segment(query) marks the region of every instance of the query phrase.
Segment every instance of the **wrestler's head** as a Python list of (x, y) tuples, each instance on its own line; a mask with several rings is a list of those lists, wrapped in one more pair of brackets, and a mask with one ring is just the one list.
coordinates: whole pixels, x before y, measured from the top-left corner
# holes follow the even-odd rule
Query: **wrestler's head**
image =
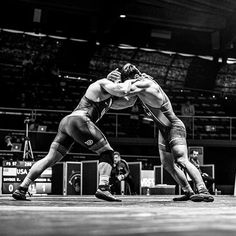
[(142, 76), (141, 72), (139, 71), (135, 65), (128, 63), (124, 65), (121, 70), (121, 81), (124, 81), (130, 79), (138, 79), (138, 77)]

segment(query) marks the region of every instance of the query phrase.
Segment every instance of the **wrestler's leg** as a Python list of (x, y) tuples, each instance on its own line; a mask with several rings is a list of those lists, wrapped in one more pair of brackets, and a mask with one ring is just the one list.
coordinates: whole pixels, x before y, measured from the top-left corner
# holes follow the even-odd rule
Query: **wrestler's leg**
[(171, 150), (174, 157), (177, 163), (185, 169), (190, 177), (194, 182), (199, 193), (202, 194), (206, 194), (206, 196), (202, 196), (204, 197), (202, 199), (199, 195), (199, 199), (197, 195), (195, 195), (195, 199), (191, 197), (191, 200), (202, 201), (202, 200), (207, 201), (212, 201), (214, 200), (212, 196), (210, 196), (208, 191), (202, 178), (200, 173), (196, 167), (189, 161), (187, 153), (187, 145), (183, 144), (177, 144), (173, 146)]
[(172, 199), (175, 201), (185, 201), (190, 199), (190, 196), (194, 194), (194, 193), (189, 183), (188, 182), (186, 177), (183, 171), (179, 169), (175, 163), (175, 160), (170, 150), (170, 148), (168, 144), (165, 140), (160, 131), (159, 133), (159, 150), (161, 162), (163, 166), (170, 174), (174, 179), (181, 187), (184, 192), (185, 195), (177, 198)]
[(73, 139), (90, 150), (96, 153), (100, 156), (98, 168), (99, 175), (101, 176), (100, 181), (104, 184), (108, 184), (113, 162), (113, 150), (110, 145), (101, 131), (90, 119), (83, 115), (79, 116), (73, 117), (70, 118), (70, 126), (68, 126), (66, 130)]
[(17, 189), (13, 194), (12, 196), (17, 200), (26, 200), (26, 196), (25, 196), (28, 190), (29, 185), (42, 174), (43, 171), (49, 167), (54, 165), (57, 162), (61, 160), (68, 150), (73, 142), (73, 140), (65, 133), (61, 131), (66, 122), (65, 121), (65, 117), (61, 122), (59, 127), (60, 127), (56, 136), (53, 142), (50, 147), (50, 149), (47, 155), (43, 158), (35, 163), (32, 167), (27, 175), (23, 181)]
[[(105, 136), (102, 132), (89, 118), (82, 114), (83, 115), (76, 116), (75, 118), (71, 117), (70, 122), (70, 126), (68, 126), (67, 133), (77, 142), (86, 147), (90, 150), (96, 153), (100, 156), (99, 161), (98, 167), (99, 179), (99, 188), (96, 193), (96, 197), (101, 198), (108, 201), (120, 201), (110, 194), (109, 189), (109, 180), (112, 168), (113, 162), (113, 154), (114, 152), (107, 140)], [(105, 194), (101, 196), (104, 192)]]
[(168, 152), (160, 151), (159, 150), (161, 162), (162, 163), (165, 170), (167, 170), (174, 179), (181, 187), (185, 194), (186, 193), (193, 193), (193, 191), (189, 183), (188, 182), (186, 177), (183, 171), (179, 168), (177, 166), (174, 161), (174, 158), (172, 154)]
[(201, 189), (205, 189), (206, 187), (200, 173), (196, 167), (189, 161), (187, 154), (187, 145), (179, 144), (181, 145), (176, 145), (172, 147), (172, 153), (177, 163), (185, 169), (189, 175), (196, 185), (197, 190), (200, 191)]
[(31, 183), (41, 175), (43, 171), (47, 169), (49, 167), (53, 166), (56, 162), (60, 161), (63, 157), (63, 155), (54, 148), (51, 146), (49, 151), (47, 155), (43, 158), (35, 163), (30, 170), (30, 171), (27, 175), (23, 181), (20, 185), (20, 186), (24, 188), (28, 188)]

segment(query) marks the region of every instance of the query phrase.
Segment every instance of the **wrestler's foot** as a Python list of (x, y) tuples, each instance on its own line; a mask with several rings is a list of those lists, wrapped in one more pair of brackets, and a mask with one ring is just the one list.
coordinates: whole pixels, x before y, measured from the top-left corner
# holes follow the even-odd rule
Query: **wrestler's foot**
[(95, 194), (95, 196), (99, 199), (105, 200), (106, 201), (110, 201), (121, 202), (121, 200), (116, 198), (116, 197), (111, 194), (110, 189), (108, 185), (99, 185), (99, 186)]
[(200, 201), (208, 202), (212, 202), (214, 201), (214, 197), (208, 192), (209, 191), (205, 189), (201, 191), (200, 190), (199, 194), (195, 194), (190, 197), (190, 200), (196, 202), (202, 202)]
[(12, 197), (16, 200), (30, 201), (30, 200), (26, 198), (26, 195), (27, 193), (31, 196), (29, 193), (27, 188), (24, 188), (20, 186), (13, 192)]
[(185, 192), (187, 193), (183, 193), (185, 194), (179, 197), (173, 198), (173, 201), (186, 201), (190, 200), (190, 198), (193, 194), (194, 196), (194, 192)]

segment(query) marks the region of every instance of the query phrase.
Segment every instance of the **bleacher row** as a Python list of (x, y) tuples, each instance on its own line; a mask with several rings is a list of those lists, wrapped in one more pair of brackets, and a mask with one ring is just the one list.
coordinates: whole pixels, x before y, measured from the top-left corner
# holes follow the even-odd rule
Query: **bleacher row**
[[(4, 86), (4, 91), (12, 91), (11, 94), (18, 94), (17, 97), (12, 97), (12, 99), (6, 99), (2, 98), (0, 102), (1, 106), (40, 109), (64, 110), (69, 111), (74, 109), (89, 83), (89, 82), (64, 78), (58, 78), (58, 81), (50, 83), (48, 80), (40, 83), (34, 82), (27, 84), (27, 82), (22, 83), (20, 76), (12, 74), (12, 68), (10, 68), (11, 76), (5, 77), (1, 77), (1, 82)], [(213, 97), (212, 93), (207, 92), (201, 93), (187, 89), (176, 89), (164, 88), (165, 91), (169, 96), (172, 102), (173, 107), (177, 115), (181, 116), (181, 104), (185, 103), (188, 100), (195, 105), (196, 117), (194, 120), (194, 136), (192, 136), (192, 130), (190, 130), (189, 138), (219, 138), (228, 139), (230, 135), (229, 126), (229, 119), (225, 118), (211, 118), (211, 116), (227, 116), (222, 103), (223, 98), (217, 95)], [(125, 116), (118, 116), (118, 125), (116, 122), (116, 117), (113, 115), (107, 115), (101, 120), (99, 125), (106, 135), (113, 136), (136, 136), (153, 137), (154, 135), (154, 131), (153, 124), (144, 120), (143, 119), (144, 115), (138, 116), (137, 120), (132, 120), (128, 114), (132, 114), (131, 109), (127, 109), (123, 112), (129, 113)], [(36, 124), (47, 125), (49, 131), (56, 131), (60, 120), (66, 113), (61, 113), (45, 112), (37, 115)], [(26, 95), (20, 98), (20, 91), (26, 94)], [(13, 128), (12, 121), (7, 128)], [(211, 130), (207, 130), (207, 126), (213, 126)], [(198, 117), (200, 116), (208, 116), (208, 118)], [(26, 88), (31, 92), (27, 94)], [(140, 106), (141, 114), (144, 114)], [(17, 69), (16, 74), (21, 70)], [(116, 129), (116, 124), (119, 127)], [(111, 110), (110, 110), (110, 112), (116, 112)], [(135, 126), (132, 125), (136, 122)], [(18, 80), (15, 79), (17, 76)]]
[(161, 85), (183, 87), (187, 73), (187, 69), (192, 59), (190, 58), (183, 59), (183, 57), (179, 55), (170, 55), (158, 52), (152, 52), (141, 50), (120, 49), (120, 48), (113, 46), (106, 46), (108, 47), (97, 48), (90, 62), (90, 73), (94, 75), (98, 75), (103, 76), (105, 71), (107, 73), (115, 68), (119, 68), (127, 62), (131, 62), (135, 64), (141, 71), (149, 74), (155, 78), (158, 77), (158, 81)]
[[(93, 77), (99, 78), (106, 75), (110, 71), (130, 61), (136, 64), (141, 70), (155, 77), (158, 75), (158, 81), (164, 88), (172, 103), (177, 115), (181, 115), (181, 105), (188, 100), (195, 105), (196, 115), (194, 119), (194, 130), (189, 131), (193, 138), (230, 138), (229, 126), (234, 131), (235, 127), (235, 122), (231, 121), (227, 118), (219, 119), (210, 117), (211, 116), (224, 116), (233, 115), (225, 109), (225, 99), (220, 95), (216, 95), (212, 92), (200, 91), (184, 88), (187, 73), (192, 61), (192, 57), (185, 57), (175, 54), (165, 54), (156, 51), (152, 52), (136, 49), (123, 49), (113, 46), (98, 47), (90, 61), (88, 80), (72, 79), (53, 73), (52, 66), (54, 62), (49, 63), (49, 68), (44, 68), (45, 64), (38, 65), (33, 59), (27, 66), (28, 55), (40, 55), (42, 51), (52, 59), (56, 57), (56, 51), (64, 45), (60, 40), (35, 38), (32, 36), (25, 36), (4, 32), (0, 32), (1, 45), (0, 54), (0, 107), (13, 107), (37, 109), (65, 110), (70, 111), (74, 109)], [(104, 117), (100, 124), (101, 128), (104, 128), (104, 132), (111, 136), (140, 136), (153, 137), (154, 131), (153, 124), (150, 125), (145, 119), (143, 120), (144, 115), (138, 117), (137, 122), (140, 132), (134, 133), (132, 129), (133, 120), (128, 116), (119, 116), (118, 128), (116, 128), (117, 122), (114, 115)], [(56, 131), (61, 115), (49, 112), (44, 115), (38, 116), (36, 122), (47, 125), (49, 131)], [(232, 79), (234, 75), (234, 70), (228, 68), (234, 65), (230, 65), (222, 68), (219, 72), (218, 77), (223, 81), (221, 74), (228, 73), (232, 73)], [(131, 115), (131, 109), (124, 111)], [(34, 63), (37, 64), (37, 70), (34, 69)], [(204, 118), (198, 116), (208, 116)], [(140, 108), (142, 114), (142, 108)]]

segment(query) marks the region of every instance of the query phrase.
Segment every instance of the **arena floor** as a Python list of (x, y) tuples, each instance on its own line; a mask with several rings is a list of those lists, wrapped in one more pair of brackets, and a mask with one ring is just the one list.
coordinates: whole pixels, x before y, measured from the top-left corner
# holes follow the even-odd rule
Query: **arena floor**
[(236, 235), (236, 198), (232, 196), (216, 196), (215, 202), (211, 203), (182, 202), (172, 202), (172, 195), (166, 196), (162, 196), (136, 196), (122, 197), (123, 202), (119, 203), (111, 203), (98, 200), (92, 196), (80, 197), (63, 197), (59, 196), (39, 197), (31, 197), (32, 201), (15, 201), (9, 196), (0, 196), (0, 236), (10, 235), (12, 236), (16, 235), (29, 236), (38, 235), (42, 236), (55, 235), (113, 235), (111, 236), (120, 235), (137, 235), (192, 236), (215, 236)]

